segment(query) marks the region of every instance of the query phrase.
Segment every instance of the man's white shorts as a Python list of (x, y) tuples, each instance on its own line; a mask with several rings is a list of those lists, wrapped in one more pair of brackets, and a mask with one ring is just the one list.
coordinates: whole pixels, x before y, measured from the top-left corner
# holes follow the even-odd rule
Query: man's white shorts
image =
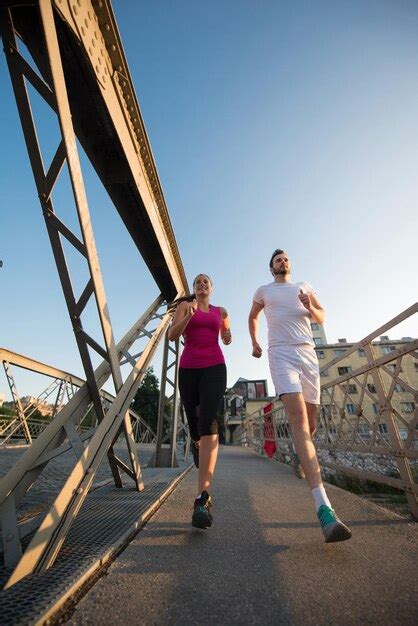
[(308, 344), (303, 345), (283, 346), (272, 347), (268, 349), (269, 364), (272, 378), (278, 396), (289, 393), (302, 393), (305, 401), (309, 403), (319, 405), (320, 403), (320, 381), (318, 360), (314, 348)]

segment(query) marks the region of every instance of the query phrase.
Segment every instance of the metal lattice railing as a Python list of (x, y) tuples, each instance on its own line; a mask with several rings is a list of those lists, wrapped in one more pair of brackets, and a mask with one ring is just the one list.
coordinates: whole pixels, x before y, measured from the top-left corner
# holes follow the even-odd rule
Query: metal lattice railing
[[(405, 492), (413, 516), (418, 517), (417, 493), (418, 439), (418, 339), (410, 339), (377, 359), (375, 354), (377, 337), (418, 312), (418, 303), (414, 305), (359, 342), (352, 345), (321, 369), (321, 374), (332, 366), (342, 365), (338, 368), (340, 375), (321, 384), (321, 406), (318, 425), (314, 439), (321, 465), (359, 478), (389, 485)], [(259, 453), (263, 450), (265, 442), (275, 442), (277, 453), (286, 453), (291, 442), (291, 432), (283, 405), (277, 398), (269, 412), (265, 413), (261, 410), (247, 417), (242, 424), (241, 444), (253, 446)], [(353, 369), (344, 364), (354, 352), (361, 353), (363, 364)]]

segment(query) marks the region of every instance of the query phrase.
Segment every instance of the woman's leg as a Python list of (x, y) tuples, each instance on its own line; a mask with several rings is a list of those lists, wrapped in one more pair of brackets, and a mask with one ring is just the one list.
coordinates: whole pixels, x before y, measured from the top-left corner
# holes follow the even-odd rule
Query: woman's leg
[(199, 466), (198, 489), (199, 495), (203, 491), (209, 491), (212, 481), (216, 465), (218, 453), (218, 434), (210, 435), (201, 436), (199, 450)]
[(217, 460), (219, 443), (217, 416), (226, 386), (226, 368), (224, 364), (220, 364), (212, 367), (208, 367), (202, 376), (199, 387), (200, 406), (199, 417), (200, 446), (199, 453), (200, 460), (199, 465), (199, 478), (198, 487), (200, 492), (209, 490), (213, 479)]
[(198, 442), (200, 438), (199, 427), (199, 370), (191, 368), (179, 368), (179, 380), (178, 382), (180, 395), (186, 415), (189, 427), (190, 436), (193, 442)]

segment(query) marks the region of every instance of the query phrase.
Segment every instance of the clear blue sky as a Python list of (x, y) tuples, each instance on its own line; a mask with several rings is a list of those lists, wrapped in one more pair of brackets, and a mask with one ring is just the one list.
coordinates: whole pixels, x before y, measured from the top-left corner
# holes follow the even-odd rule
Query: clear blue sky
[[(414, 1), (262, 1), (168, 2), (142, 3), (117, 1), (113, 3), (132, 77), (144, 117), (188, 280), (201, 271), (212, 275), (214, 286), (213, 302), (229, 309), (235, 340), (226, 350), (230, 385), (239, 377), (269, 378), (267, 360), (257, 361), (251, 358), (246, 318), (256, 286), (269, 282), (268, 257), (275, 247), (284, 247), (293, 261), (293, 279), (313, 283), (327, 313), (325, 328), (329, 342), (345, 336), (349, 341), (358, 340), (417, 300), (418, 144), (418, 4)], [(44, 227), (3, 53), (0, 57), (0, 134), (2, 141), (0, 180), (1, 233), (1, 285), (0, 345), (83, 375)], [(84, 161), (87, 192), (117, 341), (156, 294), (156, 289), (103, 190)], [(52, 154), (56, 131), (43, 116), (44, 104), (33, 101), (47, 156)], [(69, 224), (75, 221), (64, 178), (56, 192), (56, 209)], [(416, 319), (390, 336), (418, 335)], [(20, 393), (35, 393), (31, 383), (21, 376)], [(8, 394), (5, 377), (0, 374), (0, 392)], [(77, 258), (69, 253), (77, 277)], [(74, 278), (79, 289), (84, 281)]]

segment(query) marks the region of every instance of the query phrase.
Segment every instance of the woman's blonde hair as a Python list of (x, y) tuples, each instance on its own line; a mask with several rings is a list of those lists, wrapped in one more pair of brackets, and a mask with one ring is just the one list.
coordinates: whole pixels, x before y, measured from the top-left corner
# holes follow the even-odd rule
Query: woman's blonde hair
[[(191, 302), (196, 299), (196, 293), (191, 293), (193, 294), (188, 294), (172, 301), (168, 306), (168, 311), (174, 313), (178, 305), (183, 302)], [(210, 282), (211, 286), (213, 286), (212, 280), (208, 274), (200, 273), (196, 275), (193, 281), (193, 288), (195, 285), (196, 281), (199, 276), (205, 276)]]

